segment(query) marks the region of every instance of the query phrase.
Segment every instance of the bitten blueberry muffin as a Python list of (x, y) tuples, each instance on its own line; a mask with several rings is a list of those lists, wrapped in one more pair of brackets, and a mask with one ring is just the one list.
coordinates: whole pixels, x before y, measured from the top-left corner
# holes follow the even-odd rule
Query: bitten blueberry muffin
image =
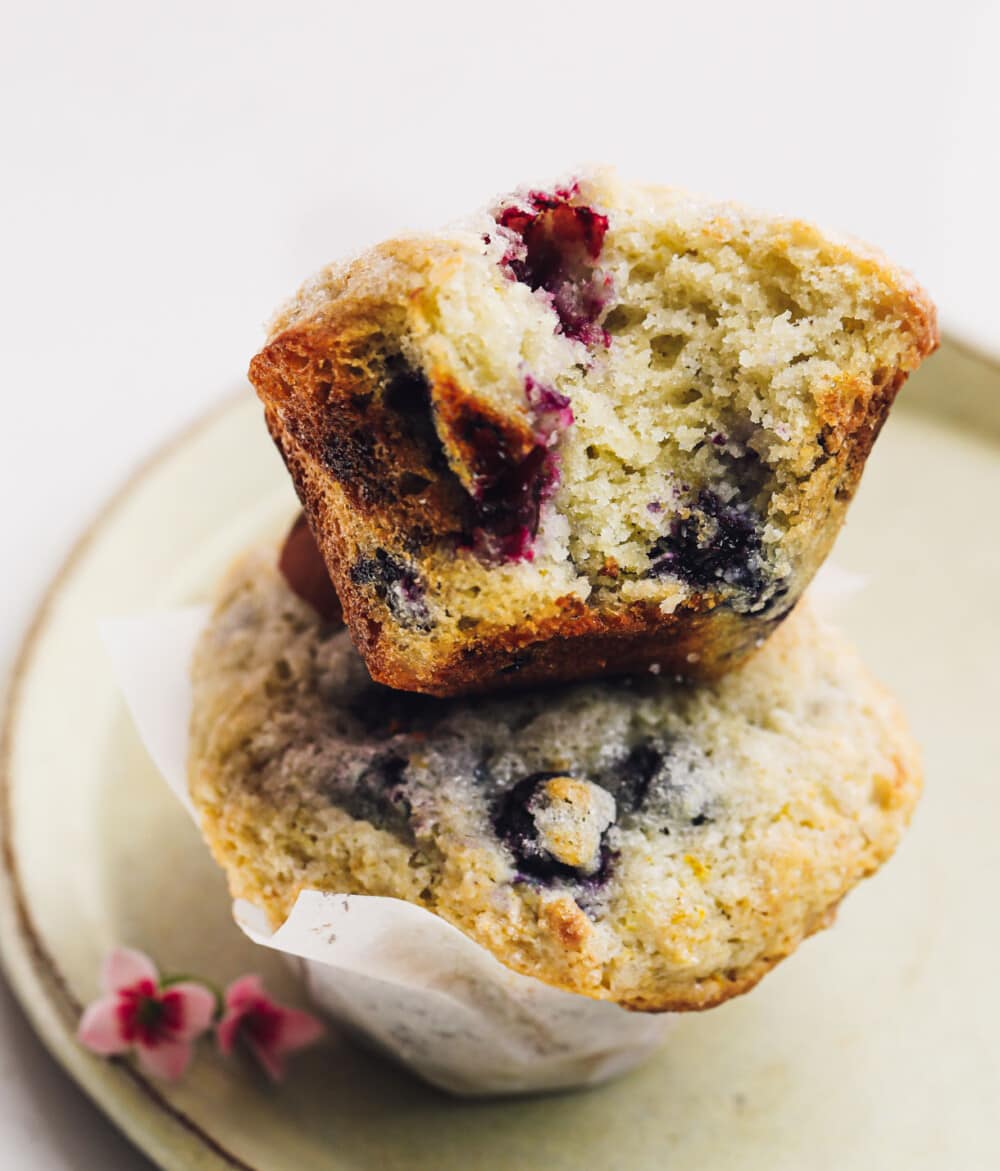
[(657, 662), (671, 672), (708, 678), (728, 670), (771, 632), (800, 595), (830, 547), (879, 429), (904, 379), (938, 343), (933, 306), (911, 278), (865, 246), (833, 239), (811, 226), (662, 188), (625, 185), (603, 172), (549, 188), (516, 192), (455, 232), (389, 241), (347, 265), (321, 271), (279, 315), (249, 372), (332, 574), (354, 640), (374, 679), (394, 687), (445, 696), (626, 672)]
[(443, 917), (515, 970), (577, 993), (643, 1010), (701, 1010), (747, 990), (809, 934), (829, 924), (840, 899), (892, 854), (919, 794), (918, 757), (896, 706), (837, 633), (800, 606), (758, 653), (717, 682), (693, 687), (652, 669), (630, 678), (571, 685), (468, 702), (391, 691), (373, 681), (335, 614), (326, 618), (290, 589), (266, 552), (246, 556), (228, 576), (196, 655), (189, 788), (205, 835), (236, 896), (260, 905), (278, 925), (303, 889), (398, 897)]

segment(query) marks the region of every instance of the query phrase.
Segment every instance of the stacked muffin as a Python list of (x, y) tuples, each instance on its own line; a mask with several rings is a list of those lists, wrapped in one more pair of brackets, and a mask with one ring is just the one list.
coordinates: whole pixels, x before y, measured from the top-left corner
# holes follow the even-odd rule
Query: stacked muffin
[(545, 191), (519, 191), (454, 233), (393, 241), (314, 278), (279, 316), (250, 373), (306, 512), (281, 551), (251, 552), (228, 575), (196, 659), (190, 786), (204, 832), (233, 889), (281, 922), (302, 889), (400, 897), (443, 917), (512, 969), (573, 992), (643, 1010), (704, 1009), (746, 989), (831, 917), (840, 899), (893, 852), (919, 793), (919, 764), (897, 707), (839, 636), (798, 600), (832, 543), (871, 446), (901, 383), (937, 342), (932, 305), (910, 279), (872, 251), (821, 235), (815, 228), (662, 189), (624, 186), (604, 172)]

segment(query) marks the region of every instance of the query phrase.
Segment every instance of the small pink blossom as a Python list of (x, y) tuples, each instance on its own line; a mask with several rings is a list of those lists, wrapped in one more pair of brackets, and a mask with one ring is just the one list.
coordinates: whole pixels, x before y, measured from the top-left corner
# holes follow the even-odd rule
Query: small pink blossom
[(280, 1005), (267, 995), (260, 977), (250, 973), (230, 984), (225, 993), (225, 1010), (217, 1028), (217, 1037), (220, 1050), (227, 1055), (232, 1052), (238, 1040), (242, 1040), (272, 1080), (279, 1081), (284, 1075), (284, 1060), (287, 1055), (313, 1044), (324, 1034), (324, 1027), (318, 1019), (307, 1013)]
[(141, 1068), (150, 1075), (172, 1081), (180, 1079), (191, 1059), (194, 1040), (210, 1027), (216, 1008), (216, 997), (208, 988), (192, 981), (162, 982), (154, 963), (140, 951), (116, 947), (104, 962), (101, 981), (104, 995), (86, 1008), (76, 1035), (83, 1046), (102, 1056), (119, 1055), (134, 1050)]

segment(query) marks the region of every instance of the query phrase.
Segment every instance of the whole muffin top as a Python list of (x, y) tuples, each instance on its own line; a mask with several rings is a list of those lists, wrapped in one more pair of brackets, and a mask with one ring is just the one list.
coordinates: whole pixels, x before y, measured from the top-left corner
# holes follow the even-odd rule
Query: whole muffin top
[(896, 706), (838, 634), (801, 605), (756, 655), (718, 682), (694, 687), (648, 670), (642, 677), (565, 686), (490, 699), (446, 700), (389, 690), (373, 682), (342, 626), (321, 616), (288, 589), (270, 551), (246, 556), (228, 576), (195, 658), (190, 787), (202, 829), (236, 896), (261, 905), (279, 923), (303, 888), (399, 897), (443, 916), (510, 967), (566, 989), (642, 1009), (702, 1009), (748, 989), (810, 933), (829, 922), (840, 898), (893, 852), (919, 793), (919, 763)]

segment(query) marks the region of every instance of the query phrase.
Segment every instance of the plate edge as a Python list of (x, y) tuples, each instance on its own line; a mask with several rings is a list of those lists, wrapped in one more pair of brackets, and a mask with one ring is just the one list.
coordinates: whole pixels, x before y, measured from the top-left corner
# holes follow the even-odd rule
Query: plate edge
[[(23, 687), (37, 647), (62, 588), (98, 536), (134, 488), (192, 439), (215, 424), (245, 397), (244, 390), (230, 392), (159, 445), (130, 471), (87, 523), (47, 585), (20, 640), (5, 683), (0, 712), (0, 943), (0, 967), (25, 1016), (50, 1055), (112, 1123), (142, 1152), (169, 1171), (191, 1171), (190, 1155), (197, 1151), (204, 1171), (214, 1168), (241, 1171), (259, 1171), (228, 1150), (185, 1113), (170, 1103), (151, 1080), (126, 1060), (112, 1059), (106, 1066), (118, 1075), (96, 1080), (82, 1074), (83, 1063), (91, 1060), (77, 1045), (74, 1026), (82, 1010), (34, 928), (23, 892), (13, 840), (10, 801), (11, 761)], [(136, 1113), (127, 1109), (110, 1087), (123, 1081), (139, 1094), (135, 1103), (145, 1102), (144, 1118), (150, 1120), (157, 1140), (150, 1142), (150, 1130), (139, 1130)], [(169, 1143), (168, 1132), (190, 1149), (180, 1151)], [(34, 992), (44, 999), (44, 1007), (35, 1002)]]

